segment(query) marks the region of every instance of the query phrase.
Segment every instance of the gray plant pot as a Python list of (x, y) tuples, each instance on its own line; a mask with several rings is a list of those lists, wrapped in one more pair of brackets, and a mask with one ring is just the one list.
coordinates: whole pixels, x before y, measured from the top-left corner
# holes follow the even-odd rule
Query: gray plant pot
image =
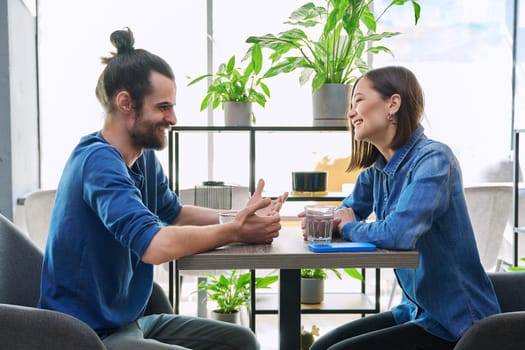
[(252, 116), (252, 102), (240, 102), (228, 101), (224, 103), (225, 126), (251, 126)]
[(347, 125), (346, 115), (350, 97), (351, 89), (351, 85), (341, 84), (327, 83), (314, 92), (312, 97), (313, 109), (313, 122), (315, 126), (343, 126)]
[(312, 278), (301, 278), (301, 303), (306, 304), (317, 304), (321, 303), (324, 299), (324, 279)]
[(213, 310), (211, 313), (211, 318), (215, 320), (231, 323), (238, 324), (240, 324), (240, 312), (228, 313), (221, 313), (216, 311), (218, 310)]

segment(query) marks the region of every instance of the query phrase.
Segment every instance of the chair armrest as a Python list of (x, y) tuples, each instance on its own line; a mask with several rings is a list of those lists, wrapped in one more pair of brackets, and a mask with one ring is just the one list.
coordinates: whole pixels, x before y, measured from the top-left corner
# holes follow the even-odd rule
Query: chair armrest
[(64, 350), (68, 349), (85, 350), (102, 350), (106, 348), (96, 333), (85, 323), (71, 316), (54, 311), (22, 306), (6, 304), (0, 304), (0, 344), (2, 344), (2, 348), (22, 350), (28, 349), (45, 349)]
[(502, 350), (520, 350), (525, 349), (525, 338), (523, 335), (525, 328), (525, 312), (509, 312), (489, 316), (474, 324), (463, 336), (457, 344), (454, 350), (491, 350), (495, 349)]
[(502, 312), (504, 313), (508, 312), (525, 311), (525, 293), (522, 292), (525, 287), (525, 272), (492, 272), (487, 274), (492, 281)]
[(154, 282), (152, 292), (145, 311), (145, 315), (158, 314), (164, 313), (167, 314), (173, 314), (173, 308), (166, 294), (160, 285)]

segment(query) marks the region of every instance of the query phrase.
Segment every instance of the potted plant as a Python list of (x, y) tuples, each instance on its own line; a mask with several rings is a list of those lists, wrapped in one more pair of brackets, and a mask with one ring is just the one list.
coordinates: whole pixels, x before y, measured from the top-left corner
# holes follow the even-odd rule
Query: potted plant
[[(317, 6), (312, 2), (308, 2), (293, 12), (285, 23), (293, 27), (276, 35), (250, 36), (246, 42), (273, 50), (270, 58), (273, 66), (264, 74), (265, 79), (279, 74), (291, 72), (299, 68), (303, 69), (299, 80), (302, 85), (311, 79), (312, 83), (314, 120), (319, 119), (345, 119), (350, 85), (369, 68), (364, 55), (384, 52), (392, 54), (391, 50), (382, 45), (374, 46), (370, 44), (401, 34), (397, 32), (377, 32), (377, 22), (393, 5), (403, 5), (407, 2), (412, 2), (416, 25), (420, 15), (420, 4), (414, 0), (392, 0), (376, 18), (372, 12), (373, 0), (326, 0), (325, 6)], [(303, 29), (310, 29), (322, 26), (321, 34), (316, 38), (309, 37)], [(334, 100), (327, 100), (332, 95)]]
[[(251, 298), (250, 284), (251, 278), (251, 272), (239, 273), (234, 268), (229, 275), (222, 274), (218, 276), (208, 273), (204, 274), (208, 279), (199, 283), (199, 291), (205, 291), (210, 299), (216, 302), (217, 308), (212, 311), (212, 318), (234, 323), (240, 323), (240, 318), (239, 311), (242, 306), (249, 306)], [(256, 277), (255, 282), (255, 288), (269, 288), (269, 286), (278, 280), (278, 276), (274, 275), (268, 275), (261, 277)]]
[(262, 81), (262, 77), (259, 77), (262, 67), (263, 60), (261, 47), (258, 45), (253, 45), (249, 50), (243, 61), (251, 59), (244, 69), (236, 66), (236, 57), (232, 56), (227, 63), (221, 63), (218, 68), (216, 74), (205, 74), (198, 77), (189, 82), (188, 87), (208, 77), (213, 77), (212, 81), (208, 87), (207, 92), (201, 103), (200, 109), (201, 111), (210, 106), (214, 109), (220, 106), (225, 110), (225, 125), (236, 126), (250, 126), (252, 121), (255, 123), (255, 116), (252, 111), (252, 103), (256, 103), (264, 107), (270, 95), (269, 87)]
[[(342, 275), (340, 269), (330, 268), (325, 269), (323, 268), (303, 268), (301, 271), (301, 303), (308, 304), (320, 304), (324, 299), (324, 281), (327, 277), (327, 270), (333, 272), (338, 279), (342, 279)], [(356, 268), (344, 268), (343, 270), (348, 276), (362, 281), (363, 277)]]

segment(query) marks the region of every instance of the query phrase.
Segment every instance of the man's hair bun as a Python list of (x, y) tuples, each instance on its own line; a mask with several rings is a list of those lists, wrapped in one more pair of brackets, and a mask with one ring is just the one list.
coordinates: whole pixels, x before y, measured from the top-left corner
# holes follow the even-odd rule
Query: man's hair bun
[(110, 40), (112, 44), (117, 50), (117, 55), (134, 52), (134, 38), (133, 34), (129, 28), (124, 28), (126, 29), (114, 31), (110, 36)]

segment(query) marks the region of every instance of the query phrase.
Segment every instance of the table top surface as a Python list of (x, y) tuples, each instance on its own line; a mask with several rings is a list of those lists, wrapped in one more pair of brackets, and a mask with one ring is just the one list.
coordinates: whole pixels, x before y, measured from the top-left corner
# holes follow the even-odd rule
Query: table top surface
[(373, 268), (413, 268), (418, 266), (419, 254), (415, 251), (394, 251), (381, 249), (371, 252), (345, 252), (313, 253), (308, 248), (308, 243), (304, 241), (300, 227), (283, 227), (278, 238), (274, 239), (273, 244), (230, 244), (211, 251), (185, 257), (177, 260), (179, 270), (234, 269), (275, 269), (326, 268), (356, 267)]

